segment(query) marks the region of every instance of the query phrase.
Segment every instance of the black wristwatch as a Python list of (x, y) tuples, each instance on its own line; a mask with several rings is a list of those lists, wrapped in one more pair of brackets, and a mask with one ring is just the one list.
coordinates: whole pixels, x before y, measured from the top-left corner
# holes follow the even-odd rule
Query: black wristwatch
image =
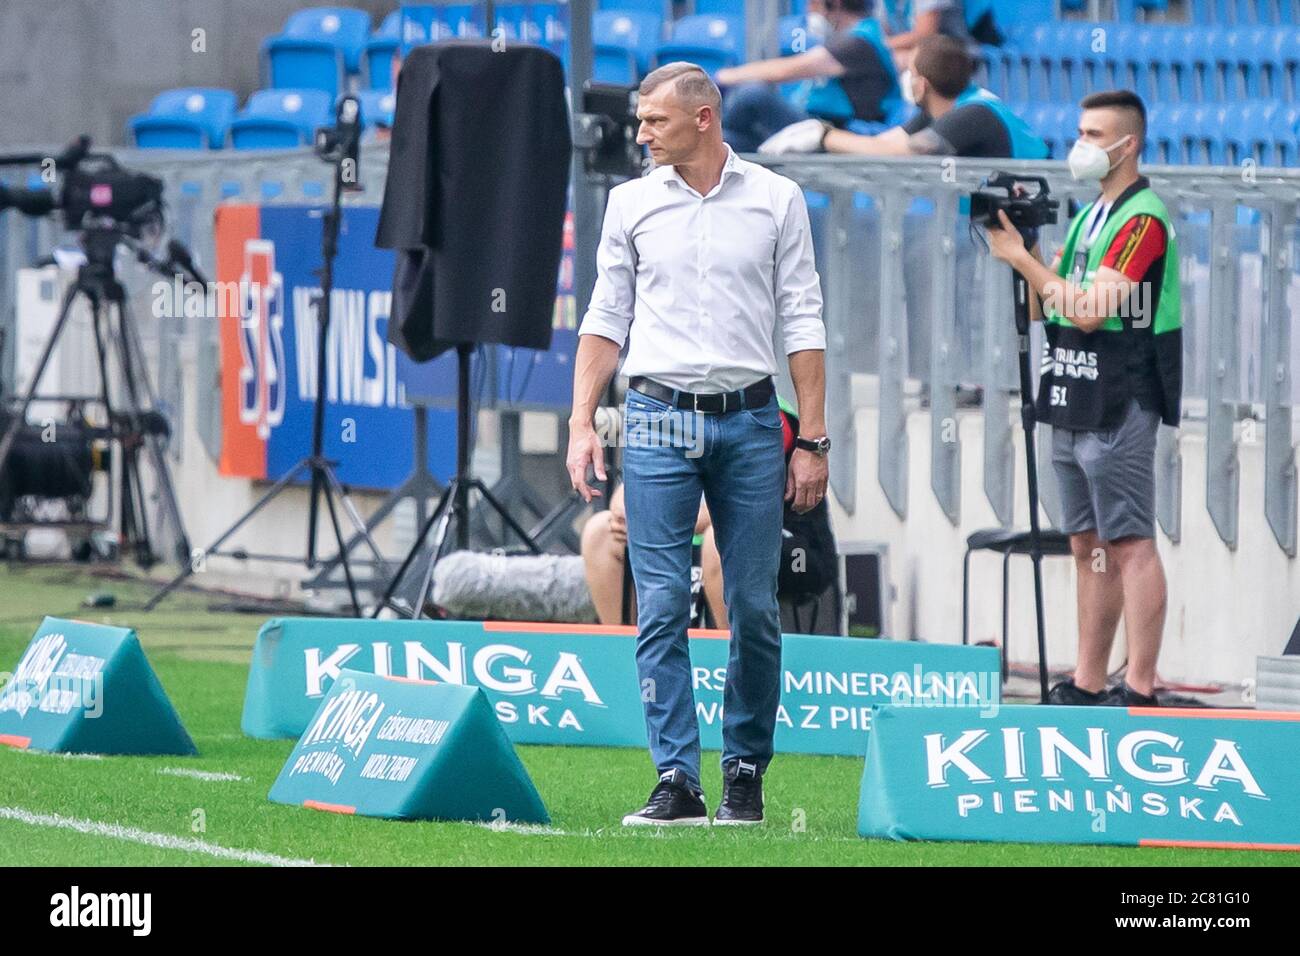
[(795, 443), (796, 447), (812, 452), (821, 457), (826, 457), (831, 447), (831, 439), (827, 436), (823, 436), (815, 439), (809, 439), (801, 437), (795, 437)]

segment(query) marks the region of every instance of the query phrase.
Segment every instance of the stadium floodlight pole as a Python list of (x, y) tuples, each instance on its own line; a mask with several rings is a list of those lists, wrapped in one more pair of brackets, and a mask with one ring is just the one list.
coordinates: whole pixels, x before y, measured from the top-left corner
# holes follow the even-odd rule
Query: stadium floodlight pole
[[(310, 495), (305, 558), (300, 561), (310, 570), (317, 564), (317, 524), (321, 497), (325, 500), (338, 550), (333, 560), (342, 566), (354, 614), (361, 618), (362, 611), (348, 553), (348, 547), (339, 521), (335, 498), (368, 546), (378, 567), (387, 566), (364, 522), (336, 474), (336, 463), (324, 456), (324, 406), (327, 388), (327, 354), (333, 284), (333, 264), (337, 254), (342, 211), (342, 192), (359, 190), (359, 145), (361, 130), (359, 99), (349, 94), (339, 100), (335, 127), (317, 130), (315, 149), (318, 155), (333, 165), (333, 189), (331, 201), (322, 216), (322, 266), (317, 272), (321, 280), (321, 292), (317, 300), (316, 385), (310, 455), (297, 463), (203, 552), (202, 557), (221, 554), (219, 548), (259, 511), (290, 486), (300, 475), (310, 475)], [(144, 605), (144, 611), (152, 610), (162, 599), (195, 572), (198, 563), (192, 559), (184, 564), (180, 572)], [(263, 557), (267, 559), (299, 562), (300, 558)], [(249, 555), (235, 551), (236, 557)]]
[[(1013, 268), (1012, 272), (1014, 309), (1018, 343), (1018, 360), (1021, 401), (1020, 413), (1025, 445), (1030, 533), (1029, 537), (1030, 555), (1033, 568), (1039, 671), (1040, 697), (1042, 703), (1047, 704), (1048, 684), (1045, 638), (1045, 622), (1042, 575), (1041, 569), (1042, 555), (1039, 518), (1039, 493), (1035, 433), (1036, 419), (1030, 363), (1030, 298), (1033, 293), (1026, 278)], [(1027, 238), (1027, 245), (1033, 241)]]

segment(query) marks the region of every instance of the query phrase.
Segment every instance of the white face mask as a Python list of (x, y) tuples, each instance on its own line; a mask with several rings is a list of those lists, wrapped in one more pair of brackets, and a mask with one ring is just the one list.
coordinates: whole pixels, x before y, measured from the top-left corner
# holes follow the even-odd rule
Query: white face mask
[(1067, 160), (1069, 168), (1074, 179), (1082, 181), (1099, 181), (1109, 173), (1112, 167), (1109, 153), (1130, 138), (1132, 134), (1126, 134), (1109, 147), (1103, 148), (1094, 143), (1078, 139), (1070, 151)]
[(806, 16), (806, 28), (809, 35), (823, 42), (833, 31), (828, 20), (822, 13), (808, 13)]
[(899, 78), (899, 83), (903, 100), (910, 105), (918, 105), (913, 86), (913, 80), (914, 76), (913, 72), (910, 68), (903, 71)]

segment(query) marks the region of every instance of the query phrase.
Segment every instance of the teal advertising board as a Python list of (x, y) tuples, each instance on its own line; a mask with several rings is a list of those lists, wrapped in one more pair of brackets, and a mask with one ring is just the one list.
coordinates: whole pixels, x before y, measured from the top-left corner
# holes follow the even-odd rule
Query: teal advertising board
[(109, 754), (163, 754), (190, 755), (198, 752), (148, 662), (133, 630), (46, 616), (14, 670), (0, 688), (0, 742), (16, 748), (46, 751)]
[[(259, 738), (298, 737), (343, 669), (482, 687), (510, 739), (516, 743), (645, 747), (646, 735), (632, 629), (585, 625), (534, 625), (511, 622), (382, 621), (347, 619), (285, 618), (271, 620), (261, 629), (254, 648), (242, 720), (244, 733)], [(902, 700), (993, 705), (1001, 699), (997, 649), (804, 635), (783, 636), (782, 698), (777, 717), (776, 751), (863, 756), (873, 706)], [(721, 748), (722, 699), (730, 641), (723, 632), (693, 632), (690, 643), (695, 698), (704, 748)]]
[(272, 788), (269, 798), (274, 802), (344, 813), (395, 819), (431, 819), (548, 824), (546, 809), (480, 688), (461, 685), (415, 681), (344, 670), (326, 694)]
[(860, 836), (898, 839), (1300, 849), (1300, 714), (1205, 709), (1011, 706), (983, 712), (970, 708), (884, 707), (876, 712), (861, 785), (858, 828)]

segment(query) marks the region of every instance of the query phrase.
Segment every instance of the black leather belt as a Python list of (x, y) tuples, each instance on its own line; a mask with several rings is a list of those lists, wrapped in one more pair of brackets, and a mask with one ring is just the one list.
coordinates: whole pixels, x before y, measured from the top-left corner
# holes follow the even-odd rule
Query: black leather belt
[(644, 394), (682, 409), (714, 414), (765, 406), (772, 396), (774, 389), (772, 378), (768, 376), (740, 390), (723, 393), (696, 393), (677, 390), (641, 376), (630, 378), (629, 387)]

